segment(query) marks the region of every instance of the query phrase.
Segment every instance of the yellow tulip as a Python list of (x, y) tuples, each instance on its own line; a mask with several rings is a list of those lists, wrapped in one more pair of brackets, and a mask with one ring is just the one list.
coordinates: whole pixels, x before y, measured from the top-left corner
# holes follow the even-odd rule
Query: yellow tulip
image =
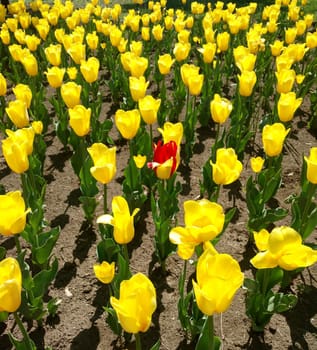
[(245, 55), (238, 60), (236, 60), (236, 64), (238, 68), (239, 68), (241, 72), (246, 71), (253, 71), (254, 69), (255, 64), (256, 60), (256, 55), (251, 53), (249, 53)]
[(142, 41), (132, 41), (130, 45), (130, 51), (134, 54), (136, 55), (134, 56), (140, 57), (142, 53), (143, 47)]
[(188, 43), (189, 42), (190, 34), (191, 34), (189, 30), (184, 29), (180, 31), (177, 36), (178, 42), (184, 43)]
[(75, 134), (81, 137), (86, 135), (88, 134), (90, 129), (91, 110), (89, 107), (88, 109), (82, 105), (77, 105), (68, 110), (70, 119), (69, 123), (72, 129), (74, 130)]
[(93, 267), (96, 278), (101, 282), (105, 284), (107, 284), (111, 283), (114, 277), (115, 271), (115, 264), (113, 261), (110, 265), (108, 262), (104, 261), (100, 264), (95, 264)]
[(61, 95), (63, 100), (68, 108), (72, 108), (77, 105), (80, 104), (80, 97), (82, 86), (77, 84), (74, 82), (68, 82), (61, 85)]
[(190, 43), (181, 43), (177, 42), (174, 47), (173, 52), (173, 53), (175, 57), (178, 62), (185, 60), (188, 57), (191, 47)]
[(50, 29), (50, 26), (47, 20), (46, 19), (42, 19), (42, 21), (35, 25), (35, 27), (40, 37), (43, 41), (45, 41)]
[(161, 103), (161, 99), (155, 99), (152, 95), (148, 95), (138, 101), (138, 105), (142, 118), (146, 124), (152, 124), (156, 122), (157, 120), (157, 114)]
[(150, 28), (148, 27), (142, 27), (141, 32), (142, 40), (145, 41), (150, 41)]
[(204, 44), (202, 48), (198, 48), (198, 51), (203, 55), (203, 59), (205, 63), (209, 63), (213, 62), (216, 52), (217, 48), (215, 43), (209, 42), (206, 44)]
[(267, 156), (272, 157), (278, 156), (282, 152), (284, 141), (286, 137), (290, 130), (291, 129), (286, 130), (284, 125), (281, 123), (275, 123), (271, 125), (265, 125), (262, 132), (262, 141), (264, 150)]
[(44, 49), (45, 55), (47, 60), (51, 65), (55, 66), (59, 66), (61, 63), (61, 54), (62, 48), (61, 44), (50, 44), (49, 46)]
[(67, 70), (67, 74), (70, 80), (75, 80), (77, 76), (78, 71), (76, 67), (68, 67)]
[(250, 161), (252, 170), (253, 172), (258, 173), (262, 170), (264, 163), (265, 159), (259, 156), (257, 157), (252, 157)]
[(239, 83), (239, 94), (242, 96), (247, 97), (251, 95), (253, 91), (254, 86), (257, 80), (257, 77), (255, 72), (253, 71), (243, 71), (242, 70), (241, 75), (238, 75)]
[(170, 73), (171, 67), (175, 61), (175, 59), (172, 59), (171, 55), (169, 54), (163, 54), (165, 55), (160, 55), (157, 63), (158, 63), (159, 70), (162, 75), (166, 75)]
[(179, 147), (181, 143), (183, 135), (183, 124), (180, 122), (177, 123), (165, 122), (163, 126), (163, 130), (162, 128), (158, 128), (158, 131), (162, 134), (164, 143), (165, 144), (171, 141), (174, 141), (177, 145), (179, 149)]
[(87, 150), (91, 157), (93, 161), (94, 165), (90, 170), (91, 174), (95, 179), (103, 184), (108, 184), (114, 177), (116, 173), (116, 147), (109, 148), (105, 145), (101, 143), (94, 143), (91, 147), (87, 149)]
[(25, 43), (25, 35), (26, 37), (25, 31), (21, 29), (17, 29), (14, 33), (15, 38), (19, 44), (24, 45)]
[(71, 57), (74, 62), (79, 65), (80, 63), (81, 65), (81, 61), (85, 60), (86, 56), (86, 45), (79, 42), (74, 42), (76, 43), (72, 43), (68, 49), (67, 52)]
[(45, 72), (49, 85), (54, 88), (59, 88), (63, 84), (63, 80), (65, 72), (66, 71), (65, 68), (60, 68), (56, 66), (54, 66), (52, 67), (47, 69), (47, 72)]
[(144, 166), (146, 162), (146, 158), (147, 159), (145, 155), (143, 156), (139, 154), (140, 155), (134, 156), (133, 155), (133, 159), (137, 168), (140, 169), (142, 169)]
[(14, 61), (19, 62), (21, 61), (21, 57), (22, 57), (23, 50), (21, 46), (22, 45), (14, 44), (13, 44), (8, 47), (11, 56)]
[(80, 68), (80, 70), (86, 82), (91, 83), (95, 82), (98, 78), (100, 64), (99, 60), (95, 57), (91, 57), (86, 61), (81, 61)]
[(127, 244), (133, 240), (135, 231), (134, 226), (134, 219), (135, 215), (139, 212), (139, 208), (135, 208), (131, 216), (130, 212), (129, 207), (127, 202), (124, 197), (120, 196), (114, 196), (112, 202), (112, 208), (113, 216), (108, 214), (103, 215), (98, 217), (97, 222), (99, 224), (108, 224), (114, 227), (113, 233), (114, 239), (118, 244)]
[(317, 33), (316, 31), (313, 33), (308, 32), (306, 36), (306, 46), (310, 49), (316, 48), (317, 46)]
[(116, 111), (115, 116), (115, 122), (116, 126), (123, 138), (127, 139), (131, 140), (130, 139), (134, 138), (138, 131), (140, 126), (140, 123), (141, 119), (139, 110), (137, 109), (126, 111), (120, 109)]
[(279, 56), (281, 53), (284, 47), (284, 42), (279, 40), (275, 40), (273, 44), (270, 44), (271, 52), (271, 54), (275, 57)]
[(181, 65), (181, 74), (182, 80), (185, 86), (189, 87), (189, 79), (191, 76), (195, 76), (199, 74), (199, 66), (195, 66), (194, 64), (186, 64), (188, 63)]
[(148, 67), (148, 59), (144, 57), (132, 56), (134, 55), (130, 56), (129, 67), (131, 75), (132, 76), (138, 78), (144, 75), (145, 72)]
[(27, 54), (22, 56), (21, 61), (22, 65), (23, 65), (26, 72), (29, 76), (36, 76), (38, 73), (38, 65), (36, 57), (31, 53), (30, 52)]
[(222, 52), (227, 51), (229, 47), (230, 35), (228, 32), (221, 32), (217, 34), (216, 41), (218, 50)]
[(286, 44), (291, 44), (295, 41), (297, 34), (297, 28), (295, 27), (289, 27), (291, 28), (286, 28), (285, 31), (285, 40)]
[(294, 92), (290, 92), (286, 93), (281, 93), (280, 97), (279, 98), (277, 107), (278, 111), (278, 115), (281, 122), (287, 122), (293, 119), (294, 115), (295, 112), (302, 102), (302, 98), (296, 98), (296, 93)]
[(170, 231), (169, 236), (170, 241), (178, 246), (177, 254), (184, 260), (190, 259), (194, 252), (196, 246), (200, 244), (211, 240), (221, 233), (223, 229), (225, 217), (222, 206), (206, 199), (204, 199), (197, 201), (189, 200), (184, 202), (185, 227), (175, 227)]
[(258, 269), (273, 268), (278, 266), (285, 270), (290, 271), (298, 268), (307, 267), (313, 264), (317, 261), (317, 252), (311, 248), (302, 243), (302, 236), (292, 228), (287, 226), (281, 226), (279, 227), (275, 227), (269, 234), (266, 230), (262, 230), (258, 233), (254, 233), (255, 242), (260, 252), (250, 260), (251, 264)]
[(156, 291), (151, 281), (146, 276), (141, 273), (132, 276), (129, 280), (122, 281), (120, 285), (120, 294), (119, 299), (112, 297), (110, 299), (110, 303), (116, 312), (119, 321), (122, 327), (126, 332), (135, 334), (141, 332), (146, 332), (149, 328), (151, 324), (152, 315), (155, 310), (157, 305), (156, 300)]
[(309, 157), (304, 157), (307, 167), (307, 171), (306, 176), (308, 181), (314, 184), (317, 184), (317, 147), (313, 147), (310, 149), (310, 153)]
[(87, 33), (86, 36), (86, 40), (88, 47), (92, 50), (96, 50), (98, 46), (99, 40), (99, 38), (95, 31), (91, 32), (93, 33)]
[(29, 123), (29, 117), (26, 104), (23, 100), (13, 100), (15, 101), (10, 101), (8, 106), (5, 110), (10, 119), (16, 127), (21, 128), (22, 128), (26, 127)]
[(27, 108), (31, 108), (30, 107), (32, 99), (32, 91), (28, 85), (22, 84), (17, 84), (12, 90), (17, 100), (20, 100), (25, 102)]
[(210, 108), (211, 116), (214, 122), (217, 123), (221, 124), (225, 123), (231, 112), (233, 108), (232, 103), (227, 99), (222, 97), (218, 94), (214, 94), (214, 98), (210, 103)]
[(200, 94), (203, 86), (204, 76), (203, 74), (195, 74), (197, 75), (193, 75), (189, 76), (188, 80), (188, 84), (189, 92), (191, 95), (196, 96)]
[(0, 262), (0, 312), (14, 312), (20, 307), (21, 301), (22, 278), (22, 274), (17, 260), (11, 257), (8, 257)]
[(235, 151), (231, 148), (226, 149), (224, 148), (218, 148), (216, 154), (216, 163), (209, 162), (212, 166), (212, 171), (213, 181), (218, 185), (228, 185), (232, 183), (238, 179), (241, 173), (243, 167), (241, 162), (237, 158)]
[(152, 31), (153, 36), (156, 41), (162, 41), (163, 37), (163, 33), (164, 27), (163, 27), (159, 24), (155, 25), (154, 24)]
[(25, 42), (27, 46), (30, 51), (36, 51), (41, 42), (41, 39), (36, 36), (34, 34), (32, 35), (26, 35), (25, 38)]
[(198, 308), (206, 315), (210, 316), (216, 313), (221, 313), (227, 310), (231, 303), (234, 296), (237, 291), (243, 284), (244, 276), (237, 261), (234, 258), (227, 254), (215, 254), (212, 250), (208, 249), (198, 258), (196, 277), (197, 275), (197, 282), (193, 281), (193, 288)]
[(0, 96), (5, 96), (7, 92), (7, 83), (5, 78), (1, 72), (0, 73)]
[(9, 45), (11, 40), (10, 33), (7, 29), (2, 28), (0, 31), (0, 36), (1, 40), (4, 45)]
[(111, 45), (115, 47), (117, 47), (119, 44), (121, 40), (122, 36), (122, 32), (118, 27), (114, 26), (110, 32), (110, 37)]
[(282, 69), (282, 70), (275, 73), (277, 80), (277, 84), (276, 89), (278, 93), (287, 93), (291, 91), (293, 87), (295, 81), (296, 75), (295, 71), (292, 69)]
[(41, 134), (43, 130), (43, 123), (40, 121), (33, 121), (31, 125), (32, 129), (33, 129), (35, 134)]
[(135, 102), (138, 102), (139, 99), (144, 98), (145, 94), (146, 94), (146, 90), (149, 84), (148, 80), (147, 82), (144, 76), (142, 76), (138, 78), (134, 77), (129, 77), (129, 87), (132, 98)]
[(24, 199), (19, 191), (9, 192), (4, 195), (0, 195), (0, 212), (1, 216), (0, 223), (0, 234), (7, 236), (21, 233), (24, 229), (26, 224), (26, 216), (30, 209), (26, 210), (25, 205)]

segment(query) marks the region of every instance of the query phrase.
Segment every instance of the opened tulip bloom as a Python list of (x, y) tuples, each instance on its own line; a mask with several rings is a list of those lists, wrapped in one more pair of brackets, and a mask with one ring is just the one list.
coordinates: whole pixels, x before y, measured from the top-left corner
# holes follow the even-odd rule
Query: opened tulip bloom
[(153, 161), (148, 163), (148, 168), (154, 169), (156, 176), (160, 179), (164, 179), (164, 180), (168, 179), (173, 175), (177, 168), (178, 164), (177, 156), (178, 148), (177, 144), (173, 141), (163, 144), (161, 140), (155, 146), (154, 150)]
[(134, 219), (135, 215), (139, 212), (139, 208), (136, 208), (131, 215), (127, 201), (121, 196), (115, 196), (112, 201), (112, 209), (113, 215), (105, 214), (97, 218), (97, 224), (108, 224), (114, 226), (113, 236), (114, 234), (114, 240), (119, 244), (126, 244), (132, 241), (135, 232), (134, 227)]
[(213, 239), (219, 234), (221, 233), (223, 228), (225, 217), (222, 206), (203, 198), (202, 200), (196, 201), (189, 200), (184, 202), (185, 227), (175, 227), (170, 231), (169, 236), (170, 241), (178, 246), (177, 252), (180, 257), (185, 260), (189, 259), (193, 255), (195, 247), (201, 243), (208, 242)]
[(270, 233), (264, 229), (254, 233), (254, 237), (257, 247), (260, 251), (257, 255), (250, 260), (251, 263), (255, 268), (260, 269), (273, 268), (278, 266), (285, 270), (290, 271), (299, 268), (311, 266), (313, 264), (317, 261), (317, 251), (316, 251), (302, 243), (302, 238), (300, 234), (292, 228), (287, 226), (283, 226), (279, 227), (275, 227)]
[(101, 143), (94, 143), (91, 147), (87, 149), (87, 150), (91, 157), (93, 161), (94, 165), (90, 170), (93, 177), (98, 181), (103, 184), (108, 184), (114, 177), (116, 173), (116, 147), (109, 148), (105, 145)]
[(284, 143), (284, 141), (290, 130), (291, 129), (287, 129), (287, 131), (282, 123), (275, 123), (271, 125), (265, 125), (262, 132), (262, 141), (264, 150), (266, 154), (270, 157), (274, 157), (279, 155), (282, 151)]
[(18, 261), (12, 257), (8, 257), (0, 262), (0, 312), (14, 312), (20, 307), (21, 301), (22, 275)]
[(107, 284), (111, 283), (114, 277), (115, 271), (115, 264), (113, 261), (110, 265), (107, 261), (104, 261), (100, 264), (95, 264), (93, 267), (96, 278), (100, 281), (105, 284)]
[(141, 118), (139, 110), (137, 109), (126, 111), (120, 109), (116, 111), (115, 116), (115, 122), (116, 126), (123, 138), (130, 140), (130, 139), (134, 138), (138, 131), (139, 130)]
[(155, 310), (157, 305), (156, 300), (156, 292), (152, 282), (146, 276), (141, 273), (137, 273), (128, 280), (122, 281), (120, 285), (120, 294), (119, 299), (111, 296), (110, 302), (116, 313), (122, 327), (126, 332), (135, 334), (141, 332), (146, 332), (151, 325), (152, 315)]
[(16, 127), (21, 128), (22, 128), (26, 127), (29, 123), (29, 117), (27, 108), (26, 103), (22, 100), (17, 100), (19, 99), (12, 101), (10, 101), (8, 106), (5, 110), (10, 119)]
[(307, 167), (307, 172), (306, 174), (307, 180), (313, 184), (317, 184), (317, 147), (314, 147), (310, 149), (310, 153), (309, 157), (304, 157)]
[(206, 315), (210, 316), (216, 313), (221, 313), (226, 311), (230, 305), (236, 292), (242, 285), (244, 278), (244, 276), (237, 261), (228, 254), (217, 254), (212, 250), (206, 249), (203, 254), (199, 257), (196, 271), (197, 281), (196, 283), (193, 279), (193, 288), (198, 308)]
[(0, 234), (7, 236), (21, 233), (24, 229), (26, 224), (26, 218), (27, 214), (30, 210), (25, 208), (25, 203), (20, 191), (16, 191), (14, 192), (9, 192), (4, 195), (0, 195)]
[(233, 108), (232, 103), (227, 99), (222, 97), (218, 94), (214, 94), (214, 98), (210, 103), (210, 108), (211, 116), (214, 122), (217, 123), (221, 124), (225, 123), (231, 112)]
[(227, 149), (223, 148), (218, 148), (216, 155), (216, 162), (214, 163), (210, 162), (212, 166), (212, 171), (213, 181), (218, 185), (228, 185), (232, 183), (238, 179), (241, 173), (243, 167), (241, 162), (238, 159), (234, 149), (230, 148)]
[(86, 135), (88, 134), (90, 129), (91, 110), (89, 107), (88, 109), (82, 105), (76, 105), (75, 107), (68, 110), (70, 119), (69, 123), (71, 127), (77, 135), (81, 137)]
[(280, 121), (285, 122), (287, 122), (293, 119), (295, 111), (298, 109), (302, 102), (302, 98), (296, 98), (296, 93), (294, 92), (290, 92), (286, 93), (281, 93), (280, 97), (278, 101), (278, 114)]

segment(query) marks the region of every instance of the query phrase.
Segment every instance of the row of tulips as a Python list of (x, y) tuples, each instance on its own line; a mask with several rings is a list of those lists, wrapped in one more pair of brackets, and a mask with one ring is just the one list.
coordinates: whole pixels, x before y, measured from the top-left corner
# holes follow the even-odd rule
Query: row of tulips
[[(281, 186), (283, 174), (283, 148), (292, 130), (292, 120), (304, 98), (311, 98), (311, 111), (317, 110), (310, 88), (316, 83), (316, 62), (317, 32), (312, 29), (313, 16), (302, 12), (306, 0), (277, 0), (273, 5), (257, 8), (256, 2), (239, 8), (235, 3), (191, 4), (191, 11), (166, 9), (166, 1), (152, 2), (123, 14), (121, 5), (102, 6), (93, 0), (77, 10), (71, 1), (55, 1), (53, 5), (32, 1), (29, 9), (22, 0), (5, 7), (0, 5), (0, 44), (1, 64), (0, 83), (0, 129), (3, 135), (2, 152), (9, 169), (21, 176), (21, 191), (2, 192), (0, 200), (0, 231), (2, 235), (15, 237), (17, 258), (8, 257), (4, 247), (0, 248), (0, 320), (6, 320), (11, 312), (24, 335), (22, 342), (9, 335), (16, 348), (34, 349), (35, 345), (26, 332), (20, 317), (42, 322), (46, 314), (56, 314), (59, 300), (42, 300), (58, 270), (57, 260), (52, 253), (61, 229), (49, 227), (44, 214), (46, 184), (43, 167), (46, 152), (45, 133), (53, 127), (63, 146), (72, 149), (71, 164), (78, 178), (84, 215), (89, 222), (94, 223), (98, 192), (102, 184), (104, 214), (97, 218), (100, 240), (97, 249), (98, 263), (93, 267), (97, 278), (109, 286), (110, 299), (106, 306), (108, 324), (118, 336), (134, 334), (137, 348), (141, 348), (140, 332), (148, 331), (156, 305), (156, 293), (152, 282), (144, 274), (131, 274), (127, 245), (134, 239), (134, 221), (139, 220), (149, 199), (155, 229), (153, 245), (157, 259), (165, 274), (167, 257), (176, 251), (185, 264), (179, 279), (178, 319), (197, 350), (220, 348), (220, 340), (213, 333), (213, 314), (224, 312), (229, 306), (237, 290), (243, 285), (246, 290), (246, 312), (254, 330), (262, 331), (274, 313), (288, 310), (296, 304), (296, 295), (283, 293), (296, 273), (317, 261), (317, 253), (305, 243), (316, 227), (317, 213), (315, 202), (316, 187), (317, 148), (313, 147), (302, 163), (300, 190), (291, 200), (291, 225), (270, 227), (290, 214), (283, 208), (270, 208), (269, 203)], [(235, 213), (235, 208), (227, 211), (218, 203), (224, 185), (231, 185), (241, 177), (246, 147), (255, 143), (260, 133), (263, 147), (260, 152), (253, 151), (251, 165), (253, 172), (245, 185), (249, 217), (246, 229), (259, 252), (249, 262), (257, 270), (253, 279), (245, 279), (237, 261), (227, 254), (218, 253), (215, 248)], [(214, 129), (215, 135), (209, 157), (203, 166), (200, 182), (201, 199), (184, 201), (184, 226), (177, 226), (181, 186), (177, 172), (181, 164), (189, 169), (197, 138), (197, 126)], [(112, 216), (108, 208), (107, 188), (117, 176), (116, 157), (119, 142), (113, 136), (115, 129), (127, 143), (129, 152), (121, 193), (111, 199)], [(188, 260), (194, 260), (196, 279), (186, 286)], [(110, 95), (115, 112), (108, 119), (103, 109), (106, 98)], [(8, 102), (11, 87), (15, 99)], [(313, 115), (308, 122), (314, 128), (315, 120)], [(152, 349), (160, 347), (159, 340)]]

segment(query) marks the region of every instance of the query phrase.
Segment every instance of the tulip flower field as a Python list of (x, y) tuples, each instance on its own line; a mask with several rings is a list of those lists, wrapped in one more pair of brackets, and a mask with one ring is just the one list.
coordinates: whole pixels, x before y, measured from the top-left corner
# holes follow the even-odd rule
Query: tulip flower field
[(154, 350), (317, 349), (317, 72), (317, 33), (314, 0), (279, 0), (252, 2), (143, 1), (135, 0), (131, 4), (94, 0), (79, 5), (69, 0), (56, 0), (52, 2), (18, 0), (0, 8), (0, 349), (32, 350), (37, 349), (118, 349)]

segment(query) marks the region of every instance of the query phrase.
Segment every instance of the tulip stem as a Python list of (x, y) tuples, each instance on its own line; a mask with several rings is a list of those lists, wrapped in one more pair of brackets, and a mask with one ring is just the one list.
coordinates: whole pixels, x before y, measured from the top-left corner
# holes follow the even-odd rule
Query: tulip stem
[(20, 238), (16, 235), (14, 235), (15, 243), (17, 251), (17, 255), (19, 256), (21, 252), (21, 247), (19, 239)]
[(26, 330), (17, 312), (14, 312), (14, 317), (17, 324), (23, 336), (25, 348), (27, 350), (33, 350), (34, 348), (34, 346), (33, 346), (30, 338), (29, 335)]
[(211, 315), (212, 316), (208, 316), (207, 320), (208, 332), (208, 348), (212, 350), (214, 349), (214, 331), (213, 316)]
[(304, 240), (307, 238), (306, 235), (304, 235), (306, 227), (307, 216), (309, 207), (310, 207), (312, 202), (312, 198), (314, 194), (316, 189), (316, 185), (309, 182), (306, 194), (306, 199), (304, 208), (302, 216), (300, 225), (299, 232), (303, 239)]
[(140, 334), (138, 333), (135, 334), (136, 346), (136, 350), (142, 350), (141, 341)]
[(108, 210), (107, 205), (107, 184), (104, 184), (104, 196), (103, 200), (104, 198), (103, 205), (104, 213), (107, 213)]
[(122, 244), (123, 255), (125, 260), (126, 260), (127, 263), (129, 263), (129, 256), (128, 251), (127, 244)]

